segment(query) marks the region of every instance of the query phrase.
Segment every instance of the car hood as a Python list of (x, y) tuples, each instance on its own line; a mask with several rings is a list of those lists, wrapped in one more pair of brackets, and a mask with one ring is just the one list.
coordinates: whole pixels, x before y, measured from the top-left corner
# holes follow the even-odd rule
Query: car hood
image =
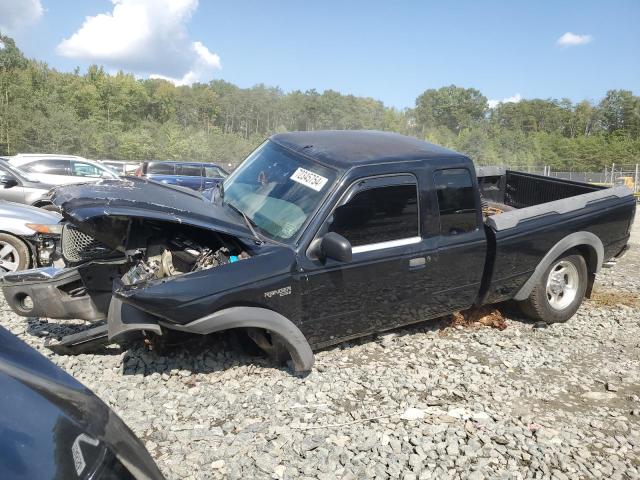
[[(241, 216), (228, 207), (208, 201), (196, 192), (144, 179), (130, 177), (125, 179), (115, 180), (102, 180), (96, 184), (60, 186), (54, 190), (50, 201), (60, 208), (63, 216), (88, 234), (108, 245), (108, 232), (104, 232), (104, 217), (137, 218), (183, 224), (207, 229), (242, 238), (252, 238), (251, 232), (244, 222)], [(115, 248), (120, 245), (110, 245)]]
[(29, 205), (25, 205), (21, 203), (7, 202), (0, 200), (0, 217), (3, 221), (3, 225), (15, 224), (38, 223), (45, 225), (53, 225), (59, 222), (63, 218), (60, 214)]

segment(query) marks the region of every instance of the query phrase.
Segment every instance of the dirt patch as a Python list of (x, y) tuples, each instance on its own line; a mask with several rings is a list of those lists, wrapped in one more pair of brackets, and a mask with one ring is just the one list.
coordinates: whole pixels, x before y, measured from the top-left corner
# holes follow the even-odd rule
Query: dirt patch
[(507, 327), (505, 319), (500, 311), (495, 308), (488, 306), (484, 306), (482, 307), (474, 308), (460, 312), (454, 312), (451, 316), (451, 327), (461, 326), (464, 327), (473, 327), (486, 326), (503, 330)]
[(636, 293), (624, 292), (602, 291), (594, 291), (590, 299), (595, 304), (600, 307), (610, 307), (620, 305), (631, 307), (640, 307), (640, 300)]

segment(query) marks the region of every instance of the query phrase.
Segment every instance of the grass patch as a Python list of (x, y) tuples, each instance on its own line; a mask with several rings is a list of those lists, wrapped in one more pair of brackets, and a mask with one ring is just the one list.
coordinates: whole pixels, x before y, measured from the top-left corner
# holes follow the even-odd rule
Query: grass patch
[(590, 301), (601, 307), (609, 307), (621, 305), (632, 307), (640, 307), (640, 299), (638, 299), (638, 294), (634, 293), (626, 292), (600, 291), (593, 291)]

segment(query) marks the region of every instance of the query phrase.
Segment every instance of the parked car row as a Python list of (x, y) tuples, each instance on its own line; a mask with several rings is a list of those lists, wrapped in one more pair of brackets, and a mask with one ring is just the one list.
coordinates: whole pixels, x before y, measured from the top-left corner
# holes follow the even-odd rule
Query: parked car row
[(145, 161), (136, 170), (134, 175), (154, 180), (162, 183), (176, 185), (199, 191), (203, 191), (214, 187), (228, 176), (228, 173), (219, 165), (212, 163), (188, 162), (158, 161)]

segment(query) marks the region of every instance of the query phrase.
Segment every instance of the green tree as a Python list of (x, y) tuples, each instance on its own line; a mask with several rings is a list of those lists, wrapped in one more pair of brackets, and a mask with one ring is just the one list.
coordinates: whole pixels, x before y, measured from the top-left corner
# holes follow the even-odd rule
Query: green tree
[(487, 99), (478, 90), (471, 88), (466, 89), (453, 85), (436, 89), (428, 89), (417, 98), (414, 113), (417, 124), (424, 129), (441, 126), (445, 126), (454, 132), (459, 133), (463, 128), (467, 128), (478, 122), (482, 121), (488, 107)]

